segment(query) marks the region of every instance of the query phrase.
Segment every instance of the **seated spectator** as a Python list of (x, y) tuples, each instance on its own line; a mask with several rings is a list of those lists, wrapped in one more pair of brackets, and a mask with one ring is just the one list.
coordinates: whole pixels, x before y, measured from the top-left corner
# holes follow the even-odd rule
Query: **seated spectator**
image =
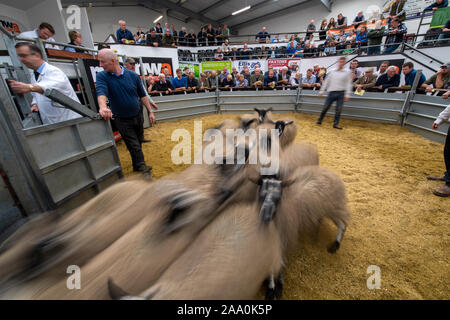
[(445, 63), (447, 64), (442, 65), (440, 70), (434, 75), (428, 79), (422, 84), (422, 88), (426, 90), (426, 92), (432, 92), (434, 87), (434, 89), (447, 89), (449, 88), (450, 76), (450, 63)]
[(169, 30), (169, 31), (172, 35), (170, 27), (168, 23), (165, 23), (165, 27), (163, 29), (162, 36), (165, 35), (167, 30)]
[(318, 64), (315, 64), (313, 67), (313, 73), (316, 77), (317, 80), (318, 76), (318, 75), (321, 69)]
[(206, 37), (208, 41), (208, 45), (211, 46), (213, 46), (215, 43), (215, 33), (214, 29), (213, 29), (211, 24), (209, 24), (206, 30)]
[(446, 39), (450, 39), (450, 18), (446, 23), (441, 33), (438, 38), (438, 42)]
[(398, 18), (396, 18), (391, 21), (391, 24), (389, 28), (385, 33), (386, 37), (385, 46), (386, 44), (385, 51), (384, 49), (383, 54), (389, 54), (395, 51), (400, 45), (403, 40), (403, 37), (407, 30), (406, 26), (402, 23), (400, 22)]
[(328, 31), (330, 29), (335, 29), (336, 27), (336, 23), (334, 18), (332, 16), (332, 19), (331, 17), (327, 26)]
[(274, 35), (274, 37), (271, 42), (272, 43), (279, 43), (280, 41), (278, 33), (277, 35)]
[(338, 42), (333, 39), (335, 38), (328, 37), (324, 44), (325, 45), (324, 52), (324, 56), (327, 56), (336, 54), (336, 47), (338, 44)]
[(208, 78), (208, 84), (209, 82), (208, 88), (216, 88), (218, 85), (218, 79), (216, 70), (212, 70), (210, 76)]
[(286, 48), (286, 50), (285, 54), (288, 56), (294, 55), (297, 50), (298, 43), (294, 40), (291, 39), (291, 40), (288, 44)]
[(278, 74), (278, 84), (281, 85), (289, 85), (290, 74), (288, 72), (288, 68), (287, 66), (283, 66)]
[(195, 47), (197, 46), (196, 40), (196, 36), (193, 30), (191, 30), (189, 34), (185, 37), (187, 38), (188, 46)]
[(448, 0), (436, 0), (436, 1), (424, 9), (424, 11), (436, 11), (437, 9), (444, 8), (448, 6)]
[(258, 57), (261, 59), (267, 59), (269, 55), (269, 51), (268, 50), (265, 46), (266, 45), (262, 45), (261, 48), (261, 55)]
[(199, 85), (199, 89), (205, 89), (209, 88), (209, 82), (206, 74), (202, 72), (200, 75)]
[(356, 31), (356, 37), (355, 39), (356, 43), (359, 47), (363, 47), (367, 46), (368, 42), (368, 36), (367, 27), (363, 25), (358, 28), (360, 29)]
[(315, 54), (315, 49), (308, 41), (305, 45), (305, 48), (303, 50), (303, 55), (305, 58), (309, 58), (314, 56)]
[(134, 38), (132, 32), (127, 29), (126, 28), (126, 23), (124, 20), (120, 20), (119, 23), (119, 28), (116, 32), (116, 38), (118, 43), (125, 43), (129, 42), (130, 43), (134, 43)]
[[(414, 69), (414, 64), (411, 62), (407, 62), (403, 64), (402, 69), (403, 73), (405, 77), (405, 86), (409, 86), (412, 87), (414, 80), (416, 76), (417, 70)], [(420, 88), (422, 85), (426, 80), (425, 75), (422, 73), (418, 83), (417, 88)]]
[(377, 20), (375, 24), (375, 29), (371, 29), (368, 33), (367, 35), (369, 48), (368, 49), (368, 55), (380, 54), (381, 52), (381, 46), (382, 39), (384, 36), (385, 31), (385, 27), (381, 25), (382, 21), (381, 20)]
[(334, 40), (336, 44), (336, 50), (342, 50), (346, 48), (346, 44), (348, 35), (346, 34), (344, 29), (340, 29), (342, 30), (339, 30), (339, 34), (336, 35), (334, 39)]
[(219, 80), (221, 84), (223, 81), (229, 74), (227, 67), (224, 67), (222, 71), (219, 76)]
[(206, 46), (206, 41), (207, 37), (206, 28), (202, 27), (200, 32), (199, 32), (197, 36), (198, 40), (198, 45), (201, 46)]
[(327, 70), (326, 68), (322, 66), (320, 69), (318, 76), (316, 78), (319, 80), (316, 82), (320, 84), (320, 86), (324, 85), (325, 80), (327, 75)]
[(243, 69), (243, 73), (244, 77), (248, 82), (250, 85), (251, 75), (251, 74), (249, 70), (248, 66), (244, 66)]
[(222, 34), (222, 26), (219, 25), (216, 31), (216, 37), (217, 45), (222, 45), (224, 42)]
[(250, 52), (252, 51), (245, 42), (244, 45), (242, 52), (242, 59), (246, 59), (246, 60), (250, 58)]
[(360, 76), (354, 83), (353, 85), (355, 89), (359, 92), (359, 91), (374, 87), (376, 85), (377, 77), (374, 73), (373, 71), (374, 71), (372, 67), (366, 69), (364, 75)]
[(300, 84), (301, 80), (301, 76), (300, 72), (297, 72), (291, 76), (289, 82), (290, 85), (296, 87)]
[(137, 44), (144, 45), (146, 44), (146, 35), (145, 33), (141, 33), (139, 37), (138, 42), (136, 42)]
[(188, 77), (190, 72), (189, 66), (188, 68), (187, 66), (183, 68), (183, 72), (182, 76), (184, 77)]
[(227, 74), (227, 76), (223, 79), (221, 83), (222, 87), (228, 88), (231, 87), (235, 87), (235, 82), (231, 74)]
[(349, 43), (346, 45), (346, 49), (342, 50), (341, 54), (346, 55), (356, 53), (357, 50), (354, 48), (353, 48), (351, 43)]
[(156, 81), (153, 87), (154, 92), (155, 91), (158, 91), (163, 93), (168, 94), (172, 93), (173, 88), (172, 84), (166, 77), (164, 73), (161, 73), (158, 77), (158, 81)]
[(266, 32), (266, 26), (262, 27), (262, 31), (261, 31), (256, 35), (255, 40), (258, 40), (260, 44), (261, 43), (265, 43), (267, 38), (268, 39), (270, 40), (270, 36), (268, 32)]
[(224, 25), (222, 29), (222, 37), (223, 41), (228, 40), (230, 35), (230, 31), (228, 27), (226, 26), (228, 25)]
[(153, 76), (150, 75), (147, 80), (148, 86), (147, 90), (149, 94), (150, 93), (156, 93), (157, 91), (155, 89), (155, 85), (156, 81), (154, 80)]
[(277, 72), (274, 70), (273, 66), (269, 66), (268, 69), (268, 71), (264, 72), (264, 77), (267, 77), (269, 73), (269, 71), (273, 70), (271, 71), (273, 71), (275, 76), (277, 76)]
[(377, 79), (376, 84), (374, 88), (376, 88), (380, 90), (384, 90), (391, 87), (398, 87), (400, 82), (400, 75), (396, 73), (396, 67), (394, 66), (390, 66), (387, 70), (385, 74), (382, 75)]
[(235, 85), (237, 87), (248, 87), (249, 83), (247, 79), (245, 78), (243, 74), (239, 74), (236, 76)]
[(361, 68), (359, 68), (359, 61), (355, 59), (356, 60), (352, 60), (349, 67), (349, 71), (351, 72), (352, 81), (354, 82), (356, 81), (362, 76), (363, 72)]
[(264, 78), (264, 86), (269, 86), (273, 88), (274, 87), (277, 85), (277, 78), (275, 74), (274, 73), (273, 69), (272, 69), (268, 71), (268, 75)]
[(232, 67), (232, 71), (231, 74), (233, 78), (234, 80), (238, 74), (239, 74), (236, 67)]
[(389, 23), (394, 19), (399, 19), (400, 23), (406, 20), (406, 11), (404, 7), (405, 7), (406, 0), (395, 0), (390, 2), (388, 6), (385, 8), (383, 12), (385, 13), (389, 12), (388, 19), (388, 23)]
[(240, 55), (237, 49), (237, 47), (233, 47), (231, 52), (228, 55), (229, 58), (234, 61), (240, 59)]
[(281, 37), (280, 42), (288, 42), (289, 40), (289, 35), (288, 34), (284, 34), (282, 38)]
[(264, 84), (264, 77), (261, 73), (260, 69), (259, 68), (255, 68), (255, 74), (250, 77), (250, 86), (255, 87), (262, 87)]
[(125, 60), (124, 67), (127, 69), (131, 71), (136, 72), (136, 62), (134, 58), (130, 57), (129, 57)]
[[(46, 22), (42, 22), (37, 28), (31, 31), (25, 31), (18, 35), (18, 38), (35, 39), (40, 39), (48, 41), (55, 42), (55, 40), (53, 37), (55, 33), (55, 31), (52, 25)], [(46, 43), (48, 44), (45, 44), (45, 48), (58, 49), (59, 47), (55, 45), (50, 44)]]
[(154, 29), (155, 29), (157, 35), (159, 35), (161, 37), (163, 34), (163, 30), (160, 23), (158, 22), (155, 27)]
[(362, 11), (359, 11), (353, 22), (353, 24), (356, 30), (358, 28), (360, 24), (362, 24), (365, 20), (365, 18)]
[(383, 61), (380, 66), (379, 70), (378, 71), (374, 73), (377, 77), (377, 80), (381, 75), (385, 74), (389, 66), (390, 66), (388, 61)]
[(302, 79), (302, 87), (307, 88), (311, 88), (320, 87), (320, 85), (316, 82), (316, 78), (314, 74), (312, 69), (308, 69), (306, 74)]
[(185, 91), (187, 87), (187, 78), (183, 76), (182, 75), (182, 71), (179, 67), (176, 71), (176, 75), (178, 76), (172, 79), (172, 85), (174, 89), (174, 91)]
[(165, 74), (165, 79), (171, 82), (172, 82), (173, 78), (170, 74), (169, 70), (168, 68), (164, 68), (163, 70), (164, 76)]
[(162, 45), (168, 47), (175, 47), (176, 45), (174, 37), (171, 33), (170, 29), (166, 29), (165, 33), (162, 40)]
[(319, 29), (320, 30), (319, 35), (319, 40), (321, 41), (326, 40), (327, 36), (327, 31), (326, 33), (327, 27), (327, 19), (323, 19), (321, 25)]
[(274, 46), (269, 50), (268, 54), (270, 59), (271, 58), (274, 59), (279, 57), (278, 50), (276, 46)]
[(222, 47), (222, 52), (226, 54), (230, 52), (231, 50), (231, 48), (229, 44), (229, 40), (227, 39), (223, 42)]
[(175, 29), (174, 25), (172, 23), (171, 28), (171, 34), (173, 37), (176, 45), (178, 42), (178, 34), (176, 30)]
[[(68, 43), (71, 45), (78, 46), (82, 47), (82, 36), (80, 32), (73, 30), (69, 32), (69, 39), (72, 40)], [(73, 52), (84, 53), (85, 51), (81, 49), (68, 47), (65, 47), (64, 50), (66, 51)]]
[(347, 18), (342, 15), (342, 13), (339, 13), (337, 17), (336, 29), (337, 28), (343, 28), (347, 27)]
[(312, 33), (316, 31), (315, 21), (312, 19), (309, 24), (306, 28), (306, 32), (307, 32), (305, 37), (308, 38), (312, 35), (314, 34)]
[(178, 35), (178, 42), (180, 46), (186, 46), (187, 44), (187, 31), (185, 27), (182, 27), (181, 30)]
[(195, 79), (194, 72), (189, 72), (189, 74), (187, 78), (187, 89), (190, 90), (194, 91), (198, 89), (199, 87), (199, 82), (196, 77)]
[(162, 46), (162, 42), (160, 37), (161, 36), (157, 35), (156, 29), (153, 29), (149, 32), (151, 33), (147, 35), (146, 44), (146, 45), (155, 47), (159, 47)]

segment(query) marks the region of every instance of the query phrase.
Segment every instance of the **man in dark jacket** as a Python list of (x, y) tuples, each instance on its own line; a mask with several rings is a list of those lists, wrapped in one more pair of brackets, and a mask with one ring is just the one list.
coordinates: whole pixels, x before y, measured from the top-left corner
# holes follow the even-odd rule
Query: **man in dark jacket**
[(378, 79), (374, 88), (376, 88), (380, 90), (384, 90), (391, 87), (398, 87), (400, 83), (400, 76), (396, 71), (396, 67), (394, 66), (390, 66), (387, 70), (385, 74), (381, 75)]
[(395, 51), (400, 45), (403, 40), (404, 33), (405, 35), (407, 31), (407, 30), (406, 26), (402, 23), (400, 21), (397, 17), (391, 21), (391, 24), (389, 28), (385, 33), (386, 37), (387, 36), (385, 44), (386, 46), (384, 52), (383, 50), (383, 54), (389, 54)]
[(160, 91), (166, 94), (170, 94), (172, 92), (173, 88), (173, 87), (170, 81), (166, 79), (165, 75), (162, 72), (159, 76), (159, 80), (156, 82), (155, 83), (153, 87), (155, 91)]
[(438, 9), (447, 7), (448, 5), (448, 0), (437, 0), (432, 4), (424, 9), (424, 11), (434, 11)]
[(151, 34), (147, 34), (146, 41), (146, 45), (151, 46), (158, 47), (162, 46), (162, 42), (160, 36), (158, 35), (157, 34), (155, 29), (152, 29), (150, 33)]
[(381, 46), (380, 45), (385, 32), (385, 27), (380, 25), (382, 24), (381, 20), (377, 20), (375, 24), (376, 28), (369, 31), (367, 35), (369, 48), (368, 49), (368, 55), (380, 54), (381, 50)]
[(188, 90), (192, 90), (194, 91), (198, 89), (199, 85), (199, 83), (197, 79), (195, 78), (194, 73), (195, 72), (189, 72), (189, 74), (187, 78), (187, 88)]
[(388, 6), (385, 8), (384, 13), (390, 12), (389, 13), (388, 18), (388, 22), (389, 24), (392, 20), (397, 18), (401, 22), (405, 21), (406, 19), (406, 11), (404, 7), (406, 2), (406, 0), (395, 0), (390, 2)]

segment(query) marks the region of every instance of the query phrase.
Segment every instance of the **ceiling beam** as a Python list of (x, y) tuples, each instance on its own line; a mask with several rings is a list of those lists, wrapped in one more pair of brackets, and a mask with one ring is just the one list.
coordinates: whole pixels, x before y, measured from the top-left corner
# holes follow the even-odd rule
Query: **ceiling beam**
[[(197, 13), (203, 15), (209, 11), (218, 7), (232, 0), (220, 0), (213, 3), (213, 4), (205, 8)], [(187, 22), (192, 19), (188, 18), (187, 20)]]
[[(234, 29), (235, 30), (245, 25), (259, 21), (263, 19), (270, 18), (270, 17), (285, 13), (291, 10), (302, 6), (313, 1), (314, 0), (306, 0), (304, 1), (296, 4), (267, 14), (262, 15), (258, 17), (247, 20), (237, 24), (231, 26), (230, 29)], [(223, 19), (219, 20), (220, 21)]]
[(332, 12), (332, 0), (321, 0), (322, 4), (326, 7), (329, 12)]

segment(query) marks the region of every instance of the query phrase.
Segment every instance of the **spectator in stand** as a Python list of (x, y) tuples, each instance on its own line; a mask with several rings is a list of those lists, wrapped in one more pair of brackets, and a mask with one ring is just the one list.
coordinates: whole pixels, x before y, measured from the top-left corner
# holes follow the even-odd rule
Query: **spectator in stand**
[(208, 88), (216, 88), (218, 85), (218, 81), (217, 74), (216, 70), (212, 70), (210, 76), (208, 78), (208, 84), (209, 82)]
[(171, 32), (170, 28), (168, 23), (165, 23), (165, 27), (163, 29), (163, 34), (161, 35), (165, 35), (167, 30), (169, 30)]
[(328, 30), (331, 29), (335, 29), (336, 27), (336, 23), (334, 18), (332, 18), (334, 17), (330, 18), (327, 28)]
[(323, 19), (319, 31), (320, 29), (319, 36), (319, 40), (326, 40), (327, 36), (327, 34), (326, 30), (328, 29), (327, 26), (327, 19)]
[(379, 70), (378, 71), (374, 73), (377, 77), (377, 80), (381, 75), (385, 74), (389, 66), (390, 66), (388, 61), (383, 61), (380, 66)]
[(174, 91), (185, 91), (187, 87), (187, 78), (183, 76), (182, 75), (182, 71), (179, 67), (176, 71), (176, 73), (177, 77), (173, 78), (172, 83), (172, 85), (174, 89)]
[(229, 45), (229, 41), (227, 38), (222, 45), (222, 52), (226, 54), (230, 52), (231, 51), (231, 47)]
[(246, 79), (245, 78), (243, 74), (238, 74), (235, 81), (236, 87), (248, 87), (248, 80)]
[(224, 59), (224, 55), (220, 47), (218, 47), (216, 52), (214, 56), (214, 60), (218, 61), (222, 61)]
[(188, 46), (195, 47), (197, 46), (196, 40), (196, 36), (193, 30), (191, 30), (189, 34), (185, 37), (187, 38)]
[(280, 42), (279, 35), (277, 34), (275, 35), (274, 36), (274, 37), (271, 42), (272, 43), (279, 43)]
[(371, 29), (368, 33), (367, 35), (369, 48), (368, 49), (368, 55), (373, 55), (382, 53), (381, 52), (381, 45), (380, 47), (385, 31), (385, 27), (381, 25), (383, 24), (381, 20), (377, 20), (375, 24), (375, 29)]
[(400, 83), (400, 76), (396, 71), (396, 67), (394, 66), (390, 66), (387, 70), (385, 74), (381, 75), (377, 80), (376, 84), (374, 88), (376, 88), (380, 90), (384, 90), (391, 87), (398, 87)]
[(390, 2), (388, 6), (385, 8), (383, 12), (385, 13), (389, 12), (388, 19), (388, 23), (389, 23), (394, 19), (399, 19), (400, 23), (406, 20), (406, 11), (404, 7), (405, 7), (406, 0), (395, 0)]
[(205, 89), (209, 88), (209, 84), (208, 79), (205, 73), (202, 72), (200, 75), (199, 85), (199, 89)]
[(442, 41), (446, 39), (450, 39), (450, 18), (446, 23), (441, 33), (438, 38), (438, 42)]
[(315, 48), (310, 44), (312, 43), (308, 42), (305, 44), (305, 48), (303, 50), (303, 56), (306, 58), (310, 58), (314, 56), (315, 54)]
[(248, 66), (244, 66), (243, 69), (243, 73), (244, 77), (248, 82), (248, 84), (250, 84), (251, 76), (250, 70), (249, 70)]
[(268, 75), (264, 78), (264, 86), (269, 86), (273, 88), (274, 87), (277, 85), (277, 78), (275, 74), (274, 73), (273, 69), (268, 71)]
[(215, 30), (213, 29), (211, 24), (209, 24), (206, 30), (207, 38), (208, 42), (208, 46), (213, 46), (215, 43)]
[(262, 87), (264, 84), (264, 77), (261, 73), (260, 69), (259, 68), (255, 68), (255, 74), (251, 76), (250, 81), (250, 86), (257, 88), (258, 87)]
[(165, 74), (165, 79), (171, 82), (172, 82), (173, 78), (170, 74), (169, 70), (168, 68), (164, 68), (163, 70), (164, 76)]
[(286, 48), (285, 54), (288, 56), (290, 56), (294, 55), (297, 50), (297, 45), (298, 45), (296, 41), (292, 39), (291, 39)]
[(228, 40), (229, 40), (230, 32), (230, 31), (226, 24), (223, 26), (222, 33), (222, 37), (223, 41)]
[(232, 67), (232, 71), (231, 74), (233, 77), (233, 79), (236, 79), (236, 76), (240, 73), (238, 72), (236, 67)]
[(182, 27), (178, 35), (178, 42), (180, 46), (186, 46), (187, 44), (187, 31), (185, 27)]
[(359, 11), (353, 22), (354, 28), (357, 29), (360, 25), (361, 24), (364, 22), (365, 22), (365, 18), (362, 11)]
[(162, 45), (166, 47), (176, 47), (175, 40), (169, 29), (166, 29), (165, 33), (162, 40)]
[(444, 8), (448, 6), (448, 0), (436, 0), (435, 2), (424, 9), (424, 11), (436, 11), (437, 9)]
[(321, 85), (319, 86), (323, 86), (327, 75), (327, 70), (326, 68), (322, 66), (320, 69), (320, 71), (317, 78), (318, 78), (318, 83)]
[(171, 28), (171, 34), (174, 38), (175, 43), (179, 42), (178, 41), (178, 34), (176, 30), (175, 31), (175, 27), (172, 23)]
[(156, 34), (160, 36), (160, 38), (163, 34), (163, 30), (160, 23), (158, 22), (155, 27), (154, 29), (155, 29)]
[(224, 42), (222, 34), (222, 26), (219, 25), (215, 33), (216, 35), (217, 46), (218, 45), (222, 45)]
[(274, 46), (269, 50), (268, 55), (269, 53), (269, 58), (274, 59), (279, 57), (280, 55), (278, 54), (278, 50), (276, 46)]
[(307, 32), (305, 37), (308, 38), (311, 36), (309, 35), (313, 35), (313, 32), (317, 31), (316, 30), (315, 21), (312, 19), (309, 24), (306, 28), (306, 30)]
[(356, 60), (351, 61), (349, 68), (349, 70), (351, 74), (351, 78), (354, 83), (358, 78), (362, 76), (363, 72), (361, 68), (359, 68), (359, 61), (355, 59)]
[(245, 42), (242, 52), (242, 59), (246, 59), (246, 60), (250, 58), (250, 54), (252, 51)]
[(333, 128), (338, 129), (342, 129), (339, 125), (340, 115), (343, 107), (344, 101), (348, 101), (350, 98), (352, 87), (352, 83), (350, 75), (348, 70), (344, 68), (347, 61), (345, 57), (340, 57), (338, 61), (338, 68), (330, 72), (327, 76), (324, 84), (319, 92), (319, 96), (323, 96), (324, 91), (328, 91), (328, 95), (324, 105), (324, 107), (316, 123), (316, 124), (321, 125), (324, 117), (334, 101), (336, 101), (336, 107)]
[(146, 44), (149, 46), (158, 47), (162, 46), (162, 42), (160, 37), (157, 33), (156, 29), (153, 29), (149, 32), (151, 33), (147, 35)]
[[(368, 36), (367, 27), (364, 25), (363, 25), (358, 28), (360, 29), (356, 31), (356, 36), (355, 41), (356, 43), (359, 48), (364, 47), (366, 47), (368, 44), (368, 39), (367, 34)], [(366, 52), (366, 50), (365, 48), (360, 51), (361, 52)]]
[(233, 47), (231, 52), (228, 55), (229, 58), (234, 61), (240, 59), (240, 55), (237, 49), (237, 47)]
[(189, 66), (188, 68), (187, 66), (183, 68), (183, 72), (182, 76), (184, 77), (188, 77), (190, 72)]
[(199, 32), (197, 36), (198, 40), (198, 45), (201, 46), (206, 46), (206, 41), (207, 37), (206, 28), (202, 27), (200, 32)]
[(149, 94), (154, 93), (156, 93), (155, 86), (156, 81), (154, 80), (153, 76), (149, 76), (147, 80), (148, 87), (147, 90)]
[(273, 66), (269, 66), (268, 69), (268, 71), (264, 72), (264, 77), (267, 77), (269, 73), (269, 71), (273, 70), (271, 71), (273, 71), (275, 76), (277, 76), (277, 72), (274, 70)]
[(347, 27), (347, 18), (342, 15), (342, 13), (339, 13), (337, 17), (337, 22), (336, 27), (339, 28), (343, 28)]
[(386, 37), (387, 36), (385, 44), (386, 46), (384, 52), (383, 50), (383, 54), (389, 54), (395, 51), (400, 45), (403, 40), (403, 37), (407, 30), (406, 26), (402, 23), (400, 21), (398, 18), (394, 18), (391, 22), (389, 29), (385, 32)]
[(327, 56), (336, 54), (336, 47), (338, 44), (338, 43), (334, 38), (334, 37), (329, 36), (325, 42), (324, 45), (325, 45), (324, 52), (324, 56)]
[(296, 87), (300, 84), (301, 80), (301, 76), (300, 72), (297, 72), (291, 76), (289, 82), (290, 85)]
[(219, 80), (221, 84), (225, 78), (230, 74), (228, 71), (227, 67), (224, 67), (222, 71), (219, 76)]
[(231, 87), (235, 87), (235, 82), (231, 74), (227, 74), (225, 78), (221, 81), (221, 86), (227, 88)]
[(341, 29), (340, 28), (338, 36), (337, 34), (335, 38), (336, 46), (336, 50), (342, 50), (346, 48), (347, 34), (346, 34), (344, 29)]
[[(55, 42), (55, 40), (53, 37), (55, 33), (55, 31), (52, 25), (46, 22), (42, 22), (37, 28), (31, 31), (25, 31), (18, 35), (18, 38), (35, 39), (40, 39), (48, 41)], [(48, 44), (49, 43), (45, 44), (45, 48), (56, 49), (60, 48), (56, 45)]]
[[(414, 80), (416, 76), (417, 70), (414, 69), (414, 66), (412, 62), (407, 62), (403, 64), (402, 69), (405, 79), (405, 85), (408, 86), (412, 87)], [(426, 80), (425, 75), (422, 73), (418, 83), (417, 88), (420, 88), (422, 85)]]
[(134, 38), (132, 32), (127, 29), (126, 28), (126, 22), (123, 20), (121, 20), (117, 23), (119, 23), (119, 28), (116, 32), (116, 38), (118, 43), (125, 43), (128, 41), (134, 42)]
[(374, 73), (373, 71), (374, 71), (372, 67), (370, 67), (365, 70), (365, 74), (358, 78), (356, 82), (354, 82), (354, 87), (358, 92), (362, 90), (366, 90), (375, 86), (376, 85), (377, 77)]
[(440, 70), (434, 75), (428, 79), (422, 84), (422, 88), (423, 88), (428, 92), (432, 92), (434, 87), (434, 89), (448, 89), (450, 80), (450, 63), (445, 63), (447, 64), (442, 65)]
[(199, 87), (199, 81), (195, 77), (194, 72), (190, 71), (188, 76), (187, 79), (187, 87), (188, 91), (196, 91)]
[(284, 34), (284, 36), (280, 39), (281, 40), (279, 41), (284, 43), (289, 41), (289, 37), (288, 34)]
[(259, 41), (259, 43), (265, 43), (268, 38), (270, 41), (270, 36), (268, 32), (266, 32), (266, 26), (262, 27), (262, 31), (261, 31), (256, 35), (255, 39)]
[[(71, 45), (82, 47), (82, 36), (80, 32), (73, 30), (69, 32), (69, 39), (72, 40), (68, 43)], [(65, 47), (64, 50), (67, 51), (71, 52), (84, 53), (85, 51), (81, 49), (68, 47)]]
[(320, 87), (320, 85), (316, 82), (316, 78), (314, 74), (312, 69), (308, 69), (306, 74), (302, 79), (302, 87), (305, 88), (312, 89), (316, 87)]
[(283, 66), (278, 74), (278, 84), (281, 85), (288, 85), (289, 83), (290, 75), (288, 71), (288, 67), (287, 66)]

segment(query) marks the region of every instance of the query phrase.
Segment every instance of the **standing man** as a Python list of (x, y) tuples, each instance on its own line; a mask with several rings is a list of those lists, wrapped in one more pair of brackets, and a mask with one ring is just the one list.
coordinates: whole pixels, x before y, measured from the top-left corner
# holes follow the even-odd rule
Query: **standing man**
[(116, 38), (118, 43), (124, 43), (127, 41), (134, 41), (134, 38), (132, 32), (127, 29), (126, 28), (126, 23), (124, 20), (120, 20), (119, 23), (119, 28), (116, 32)]
[(31, 93), (33, 97), (31, 108), (31, 112), (39, 112), (44, 125), (65, 121), (81, 117), (79, 114), (72, 111), (44, 96), (45, 89), (55, 89), (79, 103), (79, 100), (65, 73), (58, 68), (49, 64), (43, 60), (41, 49), (36, 44), (29, 42), (20, 42), (15, 45), (17, 55), (22, 63), (28, 68), (34, 71), (34, 76), (31, 77), (31, 84), (27, 84), (12, 80), (8, 81), (14, 93), (21, 94)]
[(395, 0), (390, 2), (388, 6), (384, 9), (384, 13), (388, 13), (388, 23), (390, 23), (392, 19), (399, 19), (400, 23), (406, 20), (406, 11), (404, 7), (405, 7), (406, 0)]
[(352, 78), (349, 70), (344, 68), (347, 61), (345, 57), (340, 57), (338, 61), (338, 68), (328, 73), (324, 84), (319, 92), (319, 96), (323, 96), (324, 90), (329, 92), (323, 109), (316, 123), (320, 125), (322, 122), (325, 115), (334, 101), (336, 101), (336, 107), (333, 128), (338, 129), (342, 129), (339, 125), (340, 115), (343, 107), (344, 101), (349, 101), (352, 89)]
[[(97, 75), (97, 80), (96, 87), (100, 114), (105, 120), (109, 120), (114, 116), (114, 122), (124, 140), (132, 159), (133, 167), (134, 171), (142, 172), (145, 176), (150, 176), (151, 167), (147, 166), (145, 162), (140, 139), (143, 129), (141, 118), (142, 117), (141, 106), (142, 102), (150, 113), (150, 122), (155, 123), (155, 117), (152, 111), (149, 100), (138, 75), (135, 73), (120, 66), (117, 57), (111, 49), (103, 49), (99, 51), (98, 58), (101, 66), (104, 70)], [(106, 107), (109, 100), (110, 108)]]
[(383, 54), (389, 54), (395, 51), (400, 45), (403, 40), (403, 36), (407, 31), (407, 27), (397, 18), (395, 18), (391, 21), (389, 29), (385, 32), (386, 37), (385, 48), (383, 52)]
[[(434, 180), (445, 181), (445, 185), (433, 191), (435, 195), (443, 197), (450, 197), (450, 126), (448, 130), (444, 148), (444, 159), (446, 167), (446, 171), (443, 177), (436, 177), (432, 176), (426, 177), (430, 180)], [(437, 131), (439, 125), (445, 121), (449, 121), (450, 117), (450, 104), (445, 110), (441, 112), (435, 122), (433, 123), (432, 128)]]
[[(48, 41), (55, 42), (55, 40), (53, 37), (55, 33), (55, 31), (52, 25), (46, 22), (42, 22), (35, 30), (22, 32), (18, 37), (19, 38), (36, 39), (40, 39)], [(48, 48), (59, 49), (59, 47), (55, 45), (50, 44), (46, 43), (44, 48)]]

